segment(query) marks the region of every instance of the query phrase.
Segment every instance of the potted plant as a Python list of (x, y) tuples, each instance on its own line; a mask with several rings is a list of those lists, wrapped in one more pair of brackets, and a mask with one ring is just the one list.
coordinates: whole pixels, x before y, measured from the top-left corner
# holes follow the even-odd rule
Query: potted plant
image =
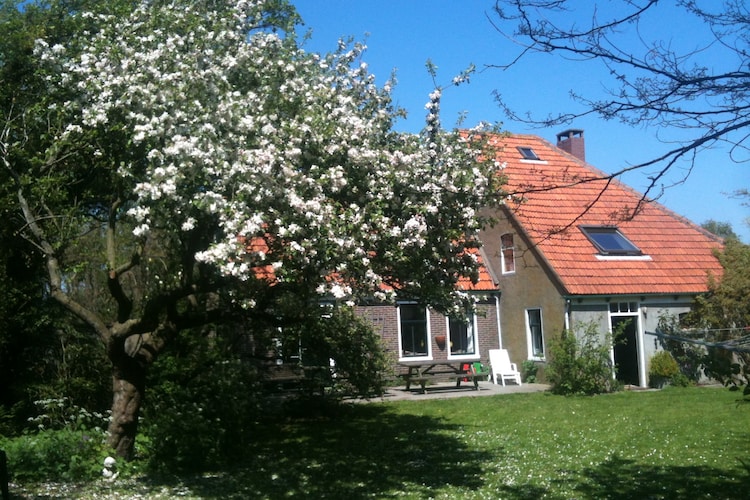
[(444, 334), (440, 334), (435, 336), (435, 340), (437, 345), (441, 351), (445, 349), (446, 343), (446, 335)]

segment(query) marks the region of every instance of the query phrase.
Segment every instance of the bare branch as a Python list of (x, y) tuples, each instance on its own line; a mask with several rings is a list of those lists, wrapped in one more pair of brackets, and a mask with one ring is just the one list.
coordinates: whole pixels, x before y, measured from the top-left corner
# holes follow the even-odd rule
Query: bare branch
[[(602, 179), (607, 180), (631, 171), (657, 166), (657, 171), (651, 175), (640, 203), (659, 197), (666, 187), (662, 183), (681, 160), (687, 160), (689, 166), (683, 176), (671, 185), (683, 183), (694, 167), (697, 153), (722, 141), (730, 145), (730, 158), (735, 162), (750, 161), (750, 65), (750, 13), (742, 0), (700, 4), (694, 0), (679, 0), (676, 7), (705, 26), (707, 36), (695, 47), (674, 45), (667, 29), (648, 34), (646, 21), (650, 15), (663, 15), (665, 6), (656, 0), (623, 0), (619, 17), (604, 20), (598, 3), (585, 4), (591, 8), (590, 24), (581, 28), (582, 13), (573, 10), (569, 0), (496, 0), (490, 23), (501, 35), (519, 45), (520, 51), (507, 62), (486, 67), (508, 69), (536, 53), (554, 53), (575, 61), (598, 61), (608, 73), (610, 85), (603, 97), (583, 95), (570, 91), (573, 100), (584, 107), (576, 112), (561, 111), (545, 117), (522, 116), (496, 93), (495, 98), (510, 119), (539, 127), (555, 126), (593, 115), (635, 126), (653, 125), (662, 130), (685, 130), (693, 132), (693, 136), (676, 142), (677, 146), (649, 160), (623, 168)], [(642, 52), (632, 46), (632, 40), (640, 41)], [(602, 178), (576, 181), (590, 182)]]

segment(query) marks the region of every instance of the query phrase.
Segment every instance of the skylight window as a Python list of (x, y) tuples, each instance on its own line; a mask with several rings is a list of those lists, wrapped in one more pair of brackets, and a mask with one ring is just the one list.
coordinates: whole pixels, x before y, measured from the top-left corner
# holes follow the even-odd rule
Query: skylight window
[(539, 157), (532, 148), (528, 147), (517, 147), (518, 151), (522, 154), (523, 159), (530, 160), (535, 160), (537, 161), (541, 159)]
[(629, 240), (614, 226), (580, 226), (581, 230), (602, 255), (612, 255), (617, 256), (621, 255), (630, 256), (642, 255), (642, 251)]

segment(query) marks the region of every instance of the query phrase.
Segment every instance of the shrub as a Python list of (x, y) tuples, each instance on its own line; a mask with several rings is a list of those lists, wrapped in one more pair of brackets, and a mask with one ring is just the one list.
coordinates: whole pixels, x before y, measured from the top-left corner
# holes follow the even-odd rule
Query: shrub
[[(231, 340), (231, 335), (206, 338), (184, 331), (150, 369), (150, 386), (143, 414), (141, 444), (149, 467), (161, 472), (201, 471), (229, 466), (244, 458), (251, 442), (255, 441), (261, 421), (276, 416), (278, 411), (311, 413), (330, 410), (332, 384), (343, 391), (365, 394), (381, 393), (384, 389), (387, 358), (378, 336), (370, 324), (357, 317), (350, 308), (338, 307), (322, 317), (316, 305), (317, 316), (273, 332), (281, 337), (282, 352), (300, 354), (304, 365), (322, 367), (319, 379), (312, 381), (314, 387), (326, 387), (325, 402), (322, 396), (307, 397), (309, 391), (300, 391), (293, 402), (291, 393), (282, 398), (264, 398), (256, 364), (240, 357)], [(335, 360), (335, 378), (330, 378), (329, 359)]]
[(612, 342), (610, 334), (599, 335), (595, 323), (588, 323), (583, 325), (579, 332), (564, 331), (560, 337), (553, 339), (550, 343), (550, 360), (546, 373), (547, 379), (551, 385), (551, 391), (556, 394), (570, 395), (575, 394), (589, 395), (612, 392), (619, 389), (619, 384), (613, 377), (613, 368), (610, 355)]
[(335, 361), (336, 381), (341, 391), (362, 396), (380, 395), (384, 392), (390, 363), (380, 337), (368, 321), (356, 315), (353, 308), (340, 306), (331, 310), (330, 314), (305, 324), (300, 333), (301, 342), (304, 347), (303, 362), (307, 359), (316, 359), (322, 365), (327, 366), (329, 358)]
[[(246, 450), (259, 413), (259, 393), (255, 369), (248, 363), (222, 352), (221, 348), (207, 346), (192, 349), (191, 360), (173, 351), (159, 358), (153, 366), (149, 375), (153, 381), (143, 413), (141, 445), (148, 467), (154, 470), (166, 472), (201, 471), (213, 467), (223, 467), (242, 456)], [(186, 334), (179, 342), (201, 343), (206, 339), (192, 339)]]
[(533, 360), (526, 360), (522, 362), (521, 369), (521, 374), (523, 382), (528, 383), (535, 383), (537, 380), (537, 375), (538, 367)]
[(8, 468), (12, 478), (21, 481), (75, 481), (94, 478), (100, 475), (102, 460), (106, 454), (105, 439), (105, 429), (108, 416), (90, 412), (74, 404), (67, 398), (56, 398), (34, 402), (41, 413), (29, 419), (29, 423), (34, 424), (35, 428), (18, 437), (0, 440), (0, 447), (6, 451), (8, 458)]
[(38, 414), (34, 417), (29, 418), (28, 421), (41, 431), (49, 429), (55, 430), (90, 431), (98, 433), (103, 433), (109, 423), (109, 416), (98, 412), (91, 412), (73, 403), (70, 398), (63, 397), (61, 398), (52, 398), (35, 401), (34, 405), (38, 408)]
[(674, 377), (680, 374), (680, 368), (677, 362), (671, 354), (667, 351), (662, 350), (656, 353), (650, 360), (649, 375), (649, 386), (658, 388), (662, 386), (666, 383), (671, 383)]
[(100, 434), (64, 429), (62, 430), (46, 430), (31, 434), (27, 434), (14, 438), (0, 441), (0, 447), (7, 452), (9, 473), (14, 480), (35, 482), (44, 481), (75, 481), (95, 478), (101, 474), (101, 463), (105, 455), (104, 436)]
[(695, 382), (690, 379), (682, 373), (678, 373), (672, 377), (671, 382), (672, 385), (678, 387), (687, 387), (695, 385)]

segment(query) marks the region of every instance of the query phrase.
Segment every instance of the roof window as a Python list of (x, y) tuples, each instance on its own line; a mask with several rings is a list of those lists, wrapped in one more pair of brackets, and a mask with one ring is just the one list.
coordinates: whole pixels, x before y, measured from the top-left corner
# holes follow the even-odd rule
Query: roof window
[(541, 159), (539, 157), (532, 148), (528, 147), (519, 147), (521, 146), (517, 147), (518, 151), (522, 154), (523, 159), (529, 160), (533, 160), (537, 161)]
[(641, 250), (629, 240), (614, 226), (580, 226), (581, 230), (602, 255), (615, 255), (636, 256), (642, 254)]

